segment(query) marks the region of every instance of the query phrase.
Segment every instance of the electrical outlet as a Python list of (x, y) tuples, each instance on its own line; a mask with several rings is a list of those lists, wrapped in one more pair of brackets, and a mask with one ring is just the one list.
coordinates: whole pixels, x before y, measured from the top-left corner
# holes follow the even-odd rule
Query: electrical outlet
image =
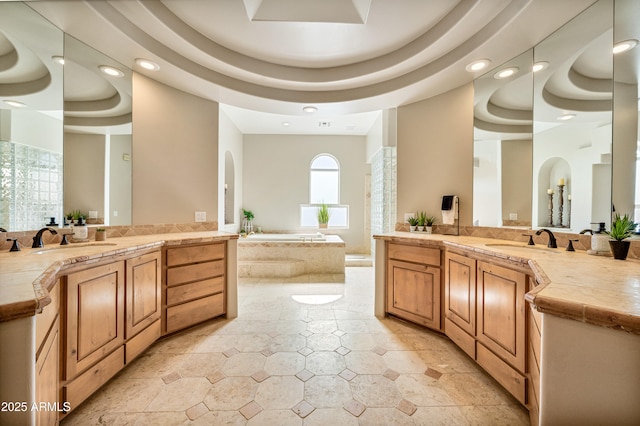
[(200, 211), (196, 211), (195, 214), (195, 222), (206, 222), (206, 212)]
[(113, 211), (113, 216), (116, 217), (118, 216), (118, 211), (113, 210), (115, 211)]
[(96, 211), (89, 211), (88, 214), (88, 218), (93, 219), (97, 219), (98, 217), (98, 212)]
[(405, 213), (404, 216), (404, 223), (408, 223), (408, 219), (412, 217), (415, 217), (415, 213)]
[(509, 215), (509, 219), (513, 221), (518, 220), (518, 214), (516, 213), (510, 213)]

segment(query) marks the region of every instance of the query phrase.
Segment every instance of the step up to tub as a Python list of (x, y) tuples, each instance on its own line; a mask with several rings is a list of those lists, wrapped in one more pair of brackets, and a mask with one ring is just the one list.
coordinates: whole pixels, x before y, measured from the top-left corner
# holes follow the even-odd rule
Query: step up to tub
[(305, 273), (305, 265), (303, 260), (285, 259), (242, 260), (238, 260), (238, 276), (245, 278), (249, 277), (258, 278), (281, 278), (294, 277)]

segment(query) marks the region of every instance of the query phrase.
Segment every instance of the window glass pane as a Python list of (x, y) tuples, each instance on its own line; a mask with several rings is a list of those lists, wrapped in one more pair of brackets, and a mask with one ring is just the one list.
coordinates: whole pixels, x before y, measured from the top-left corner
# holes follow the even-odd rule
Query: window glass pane
[[(348, 228), (349, 224), (348, 219), (348, 206), (342, 205), (337, 206), (332, 206), (330, 219), (328, 224), (329, 228)], [(318, 223), (317, 216), (318, 206), (312, 205), (301, 205), (301, 209), (300, 213), (301, 219), (301, 227), (318, 227)]]
[(314, 169), (325, 169), (338, 170), (339, 168), (337, 161), (333, 158), (329, 156), (323, 155), (324, 156), (319, 156), (312, 161), (311, 168)]
[(310, 181), (311, 179), (310, 188), (310, 203), (316, 203), (339, 204), (339, 171), (311, 171)]

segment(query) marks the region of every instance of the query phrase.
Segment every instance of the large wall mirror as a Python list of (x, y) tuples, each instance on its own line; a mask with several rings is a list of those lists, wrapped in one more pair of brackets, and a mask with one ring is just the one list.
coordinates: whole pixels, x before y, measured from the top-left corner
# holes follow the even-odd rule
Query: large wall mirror
[(0, 2), (0, 228), (10, 231), (38, 230), (53, 218), (61, 225), (63, 216), (76, 210), (89, 217), (89, 222), (111, 225), (131, 225), (132, 85), (132, 71), (92, 48), (64, 33), (22, 2)]
[[(475, 80), (475, 112), (474, 224), (481, 226), (498, 226), (515, 225), (550, 228), (575, 232), (598, 226), (593, 223), (603, 222), (609, 227), (613, 212), (634, 214), (639, 219), (637, 188), (638, 128), (638, 95), (637, 86), (640, 52), (637, 48), (613, 55), (613, 44), (626, 40), (638, 41), (639, 35), (640, 2), (631, 0), (600, 0), (534, 47), (532, 55), (528, 52)], [(532, 142), (529, 156), (523, 146), (518, 156), (505, 157), (506, 148), (515, 140), (527, 142), (525, 100), (528, 96), (532, 96)], [(509, 161), (531, 174), (516, 178), (506, 165)], [(496, 79), (496, 73), (508, 68), (518, 68), (517, 73), (501, 80)], [(504, 182), (509, 179), (521, 179), (523, 185), (514, 193)], [(526, 212), (528, 200), (531, 214)]]
[(0, 227), (9, 231), (19, 231), (39, 228), (47, 222), (49, 217), (61, 218), (63, 210), (63, 190), (62, 186), (63, 166), (63, 67), (60, 62), (63, 57), (63, 33), (23, 3), (15, 2), (1, 2), (0, 7)]

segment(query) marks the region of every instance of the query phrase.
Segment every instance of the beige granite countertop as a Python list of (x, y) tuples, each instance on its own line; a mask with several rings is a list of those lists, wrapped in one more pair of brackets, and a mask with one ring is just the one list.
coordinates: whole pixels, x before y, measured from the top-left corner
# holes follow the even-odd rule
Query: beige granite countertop
[(48, 292), (62, 270), (78, 263), (97, 261), (103, 258), (120, 255), (135, 251), (177, 245), (210, 242), (219, 240), (238, 239), (238, 234), (216, 231), (206, 231), (147, 235), (114, 238), (99, 242), (73, 243), (66, 246), (50, 244), (38, 249), (24, 248), (19, 252), (0, 252), (0, 322), (34, 315), (50, 302)]
[(525, 297), (538, 311), (591, 324), (622, 330), (640, 335), (640, 261), (631, 259), (623, 261), (615, 260), (611, 257), (587, 255), (584, 251), (568, 252), (563, 248), (549, 249), (544, 245), (528, 246), (522, 242), (518, 242), (474, 237), (395, 232), (387, 234), (377, 235), (373, 238), (393, 241), (432, 244), (475, 252), (517, 262), (527, 262), (539, 285)]

